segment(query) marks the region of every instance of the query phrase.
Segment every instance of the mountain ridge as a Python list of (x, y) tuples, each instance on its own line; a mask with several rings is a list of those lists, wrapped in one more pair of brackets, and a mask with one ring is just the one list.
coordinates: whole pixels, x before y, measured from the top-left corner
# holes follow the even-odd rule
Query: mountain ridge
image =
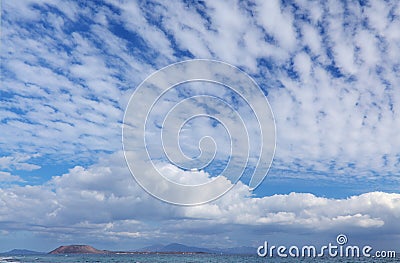
[(188, 246), (178, 243), (171, 243), (167, 245), (157, 244), (141, 248), (137, 251), (146, 252), (154, 252), (152, 253), (161, 252), (195, 252), (200, 253), (221, 254), (252, 254), (256, 253), (256, 248), (245, 246), (236, 247), (228, 248), (218, 248), (212, 249), (204, 248), (200, 247)]
[(159, 245), (161, 244), (154, 245), (140, 249), (139, 250), (139, 251), (146, 252), (182, 252), (203, 253), (213, 253), (215, 252), (209, 249), (191, 246), (187, 246), (179, 243), (171, 243), (167, 245)]
[[(100, 250), (93, 247), (89, 245), (64, 245), (57, 248), (47, 253), (47, 254), (137, 254), (160, 253), (172, 254), (177, 253), (185, 253), (194, 254), (198, 253), (217, 254), (252, 254), (256, 252), (256, 248), (242, 246), (242, 247), (225, 248), (221, 248), (211, 249), (193, 246), (188, 246), (183, 244), (177, 243), (172, 243), (165, 245), (161, 244), (157, 244), (141, 248), (136, 250), (126, 251), (122, 251)], [(7, 252), (0, 253), (2, 255), (23, 255), (46, 254), (46, 253), (23, 249), (14, 249)]]
[(40, 252), (31, 250), (23, 249), (12, 249), (12, 250), (5, 252), (0, 253), (0, 255), (34, 255), (47, 254), (44, 252)]

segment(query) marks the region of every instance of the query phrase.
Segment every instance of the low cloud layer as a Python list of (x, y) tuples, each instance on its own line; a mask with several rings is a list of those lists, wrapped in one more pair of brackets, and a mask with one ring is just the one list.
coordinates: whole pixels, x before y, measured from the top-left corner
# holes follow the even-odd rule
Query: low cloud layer
[[(282, 235), (295, 237), (299, 235), (334, 235), (340, 232), (358, 236), (369, 236), (374, 233), (397, 240), (400, 233), (398, 222), (400, 218), (400, 195), (392, 193), (372, 192), (344, 199), (331, 199), (304, 193), (294, 193), (257, 198), (252, 197), (247, 186), (240, 183), (220, 199), (205, 205), (190, 207), (172, 206), (153, 198), (136, 184), (122, 160), (122, 154), (118, 153), (88, 168), (78, 166), (61, 176), (54, 177), (44, 185), (34, 186), (10, 186), (0, 190), (1, 201), (0, 220), (2, 228), (14, 231), (29, 231), (36, 235), (61, 244), (70, 240), (76, 242), (78, 232), (78, 240), (95, 243), (110, 242), (117, 246), (124, 243), (125, 248), (152, 243), (156, 240), (162, 242), (178, 242), (193, 244), (192, 235), (200, 237), (198, 245), (209, 246), (226, 239), (226, 246), (231, 246), (247, 244), (254, 245), (265, 237)], [(186, 172), (165, 167), (178, 178), (188, 176), (206, 176), (203, 174)], [(238, 234), (246, 231), (246, 235)]]

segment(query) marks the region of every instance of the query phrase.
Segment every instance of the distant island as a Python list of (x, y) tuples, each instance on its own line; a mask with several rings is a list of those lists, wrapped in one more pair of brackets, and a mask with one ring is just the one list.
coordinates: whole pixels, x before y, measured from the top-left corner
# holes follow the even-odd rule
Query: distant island
[(25, 256), (34, 255), (47, 254), (44, 252), (40, 252), (24, 249), (15, 249), (2, 253), (0, 253), (0, 255), (7, 255), (9, 256), (16, 255), (20, 256), (23, 255)]
[(61, 246), (49, 252), (49, 254), (105, 254), (112, 253), (111, 251), (103, 250), (99, 250), (91, 246), (87, 245), (69, 245), (67, 246)]
[(88, 245), (73, 245), (61, 246), (49, 252), (48, 254), (157, 254), (161, 253), (164, 254), (189, 254), (208, 253), (212, 252), (205, 249), (190, 247), (179, 244), (171, 244), (167, 246), (158, 247), (158, 249), (154, 250), (144, 248), (137, 251), (120, 251), (100, 250)]
[[(89, 245), (69, 245), (61, 246), (47, 253), (47, 254), (57, 255), (58, 254), (252, 254), (256, 253), (256, 249), (251, 247), (240, 247), (220, 249), (211, 249), (189, 246), (177, 243), (172, 243), (167, 245), (163, 245), (159, 244), (146, 247), (133, 251), (122, 251), (100, 250), (93, 247)], [(7, 252), (0, 253), (0, 255), (23, 255), (46, 254), (46, 253), (33, 251), (29, 250), (19, 249), (15, 249)]]

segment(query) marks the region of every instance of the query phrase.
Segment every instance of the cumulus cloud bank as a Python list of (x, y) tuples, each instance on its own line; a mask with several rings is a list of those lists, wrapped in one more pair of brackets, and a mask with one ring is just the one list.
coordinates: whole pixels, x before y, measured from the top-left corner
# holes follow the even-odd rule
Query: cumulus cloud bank
[[(284, 235), (288, 233), (293, 235), (302, 234), (314, 235), (324, 233), (333, 235), (339, 231), (350, 234), (365, 235), (375, 233), (381, 235), (388, 235), (396, 241), (400, 233), (398, 222), (400, 215), (400, 195), (394, 193), (372, 192), (344, 199), (331, 199), (304, 193), (294, 193), (257, 198), (252, 197), (247, 185), (240, 183), (220, 199), (211, 203), (200, 206), (188, 207), (174, 206), (161, 202), (144, 192), (134, 181), (125, 165), (121, 160), (122, 153), (117, 153), (111, 157), (87, 168), (76, 166), (66, 174), (54, 177), (44, 185), (32, 186), (10, 186), (0, 190), (1, 201), (0, 220), (3, 229), (29, 231), (39, 236), (59, 235), (58, 242), (76, 239), (79, 232), (79, 240), (89, 240), (96, 236), (96, 242), (106, 241), (119, 243), (126, 242), (126, 246), (133, 244), (145, 244), (156, 240), (167, 242), (172, 240), (192, 244), (191, 238), (195, 231), (202, 245), (209, 246), (211, 242), (219, 243), (220, 237), (224, 237), (229, 241), (226, 245), (255, 244), (272, 233)], [(187, 172), (171, 167), (164, 167), (175, 178), (194, 177), (208, 177), (205, 173)], [(238, 233), (251, 232), (241, 238)], [(213, 236), (217, 228), (219, 236)]]

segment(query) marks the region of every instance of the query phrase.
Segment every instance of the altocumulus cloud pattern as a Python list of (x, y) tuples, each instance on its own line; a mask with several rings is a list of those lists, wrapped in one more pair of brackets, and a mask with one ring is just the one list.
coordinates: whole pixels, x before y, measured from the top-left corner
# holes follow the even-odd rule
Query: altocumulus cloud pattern
[[(33, 1), (2, 1), (1, 12), (0, 167), (0, 248), (14, 247), (23, 241), (33, 248), (47, 250), (49, 246), (71, 240), (78, 243), (104, 244), (121, 249), (150, 244), (155, 240), (161, 243), (178, 242), (208, 246), (220, 246), (222, 236), (226, 246), (259, 244), (268, 233), (270, 240), (315, 240), (344, 233), (353, 241), (369, 239), (374, 247), (395, 245), (399, 235), (400, 110), (400, 9), (398, 1), (209, 1), (201, 2), (179, 1)], [(253, 166), (246, 167), (247, 171), (235, 187), (220, 199), (202, 206), (186, 207), (170, 206), (152, 198), (134, 182), (126, 165), (121, 147), (122, 123), (125, 108), (136, 87), (152, 73), (171, 64), (189, 59), (210, 59), (228, 62), (249, 74), (260, 86), (274, 113), (276, 124), (276, 153), (268, 178), (252, 193), (248, 187)], [(222, 161), (211, 170), (193, 171), (167, 163), (159, 162), (157, 167), (167, 179), (185, 184), (200, 184), (219, 173), (226, 163)], [(182, 129), (182, 144), (188, 157), (198, 156), (198, 141), (205, 133), (201, 130)], [(227, 134), (219, 126), (207, 119), (202, 123), (187, 123), (204, 127), (217, 143), (226, 143)], [(228, 101), (234, 99), (225, 89), (221, 89), (220, 97)], [(183, 96), (191, 96), (192, 87), (182, 87)], [(156, 132), (159, 119), (156, 110), (152, 124)], [(159, 154), (158, 149), (150, 143), (151, 154)], [(185, 147), (193, 142), (197, 148)], [(223, 161), (225, 156), (223, 152), (218, 156)]]
[[(196, 205), (210, 202), (220, 197), (232, 188), (243, 175), (248, 165), (253, 167), (249, 185), (251, 189), (256, 188), (266, 176), (270, 167), (275, 149), (275, 124), (270, 106), (261, 89), (248, 75), (231, 65), (213, 60), (190, 60), (170, 65), (151, 75), (136, 89), (129, 102), (124, 115), (123, 137), (124, 153), (128, 165), (135, 179), (144, 189), (157, 198), (173, 204), (188, 205)], [(193, 182), (192, 178), (186, 185), (181, 180), (175, 182), (167, 178), (157, 166), (171, 164), (183, 170), (196, 171), (200, 170), (217, 171), (212, 167), (216, 164), (220, 171), (215, 178), (211, 178), (206, 182)], [(222, 143), (214, 140), (213, 136), (217, 131), (226, 135)], [(198, 138), (198, 148), (192, 140), (187, 140), (188, 136)], [(191, 85), (183, 90), (181, 86), (186, 83)], [(221, 90), (226, 90), (220, 98)], [(220, 169), (221, 163), (225, 163), (224, 167)], [(214, 87), (207, 87), (212, 82)], [(211, 127), (211, 132), (204, 128)]]

